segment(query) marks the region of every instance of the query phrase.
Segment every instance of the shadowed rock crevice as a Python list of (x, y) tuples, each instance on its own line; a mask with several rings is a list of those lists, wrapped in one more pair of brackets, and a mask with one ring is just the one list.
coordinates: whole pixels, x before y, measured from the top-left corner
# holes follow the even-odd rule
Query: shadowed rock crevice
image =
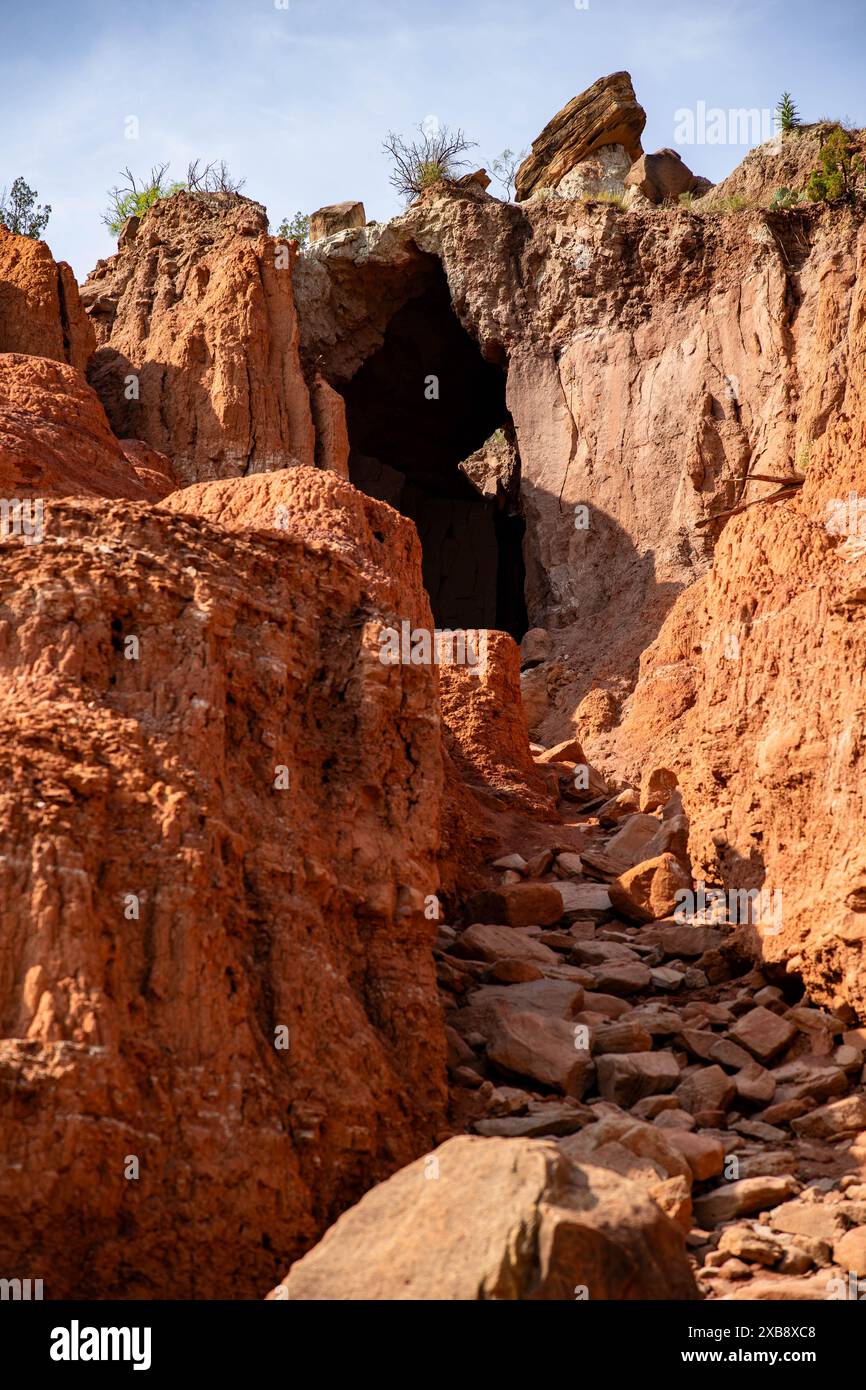
[(500, 365), (487, 361), (454, 312), (447, 280), (439, 262), (430, 256), (426, 286), (392, 315), (381, 346), (343, 387), (351, 449), (349, 463), (351, 481), (368, 494), (388, 502), (415, 522), (423, 548), (423, 574), (437, 625), (444, 627), (499, 627), (520, 639), (527, 626), (522, 549), (524, 523), (519, 507), (519, 460), (512, 422), (505, 401), (505, 373)]

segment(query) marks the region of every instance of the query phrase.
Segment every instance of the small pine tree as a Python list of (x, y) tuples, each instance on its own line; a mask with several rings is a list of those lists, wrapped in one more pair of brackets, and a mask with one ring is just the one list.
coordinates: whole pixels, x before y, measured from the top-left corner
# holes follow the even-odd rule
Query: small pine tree
[(858, 192), (862, 191), (862, 182), (864, 174), (864, 162), (856, 153), (850, 139), (838, 125), (829, 135), (820, 150), (821, 169), (812, 171), (807, 187), (808, 197), (813, 201), (831, 201), (842, 200), (851, 201)]
[(295, 239), (302, 248), (308, 243), (310, 216), (297, 210), (291, 219), (284, 218), (278, 227), (276, 235), (285, 240)]
[(47, 224), (51, 211), (51, 205), (36, 205), (37, 192), (29, 187), (20, 175), (14, 182), (8, 197), (5, 187), (0, 195), (0, 221), (6, 225), (9, 231), (35, 239), (39, 239)]
[(783, 131), (791, 131), (800, 124), (799, 112), (789, 92), (783, 92), (776, 108), (776, 117), (778, 124)]

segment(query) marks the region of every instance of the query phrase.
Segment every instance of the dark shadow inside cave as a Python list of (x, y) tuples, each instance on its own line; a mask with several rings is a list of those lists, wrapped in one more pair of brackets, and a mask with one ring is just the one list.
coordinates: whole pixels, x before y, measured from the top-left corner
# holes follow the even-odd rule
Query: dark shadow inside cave
[(414, 521), (422, 544), (424, 578), (437, 627), (498, 627), (520, 640), (528, 625), (524, 595), (523, 520), (519, 508), (519, 464), (513, 427), (505, 401), (505, 373), (502, 364), (487, 361), (454, 312), (444, 271), (436, 258), (430, 257), (429, 283), (423, 292), (403, 305), (391, 318), (381, 348), (364, 362), (350, 382), (342, 386), (351, 448), (349, 464), (351, 481), (368, 494), (386, 501)]

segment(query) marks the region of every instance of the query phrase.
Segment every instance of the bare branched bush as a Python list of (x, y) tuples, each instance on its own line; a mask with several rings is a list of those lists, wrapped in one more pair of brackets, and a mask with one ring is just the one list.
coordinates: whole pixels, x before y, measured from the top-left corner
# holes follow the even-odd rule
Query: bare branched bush
[(231, 177), (225, 160), (213, 161), (200, 168), (201, 161), (197, 159), (189, 163), (185, 185), (189, 192), (221, 193), (238, 194), (245, 185), (245, 179), (236, 180)]
[(459, 157), (478, 142), (467, 141), (462, 130), (454, 132), (443, 126), (431, 130), (419, 125), (419, 138), (408, 143), (400, 136), (390, 131), (381, 148), (392, 160), (391, 186), (409, 203), (429, 186), (442, 180), (452, 179), (467, 162)]
[(128, 167), (121, 173), (121, 183), (108, 191), (109, 206), (102, 220), (113, 234), (117, 235), (128, 218), (132, 216), (141, 216), (157, 201), (180, 191), (202, 194), (226, 193), (238, 195), (246, 180), (235, 180), (231, 177), (225, 160), (213, 161), (203, 166), (200, 159), (189, 162), (186, 180), (169, 182), (167, 178), (168, 162), (153, 166), (147, 177), (139, 181)]

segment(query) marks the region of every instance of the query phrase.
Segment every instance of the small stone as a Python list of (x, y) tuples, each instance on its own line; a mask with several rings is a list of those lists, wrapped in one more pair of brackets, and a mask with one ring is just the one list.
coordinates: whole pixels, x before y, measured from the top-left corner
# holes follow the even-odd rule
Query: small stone
[(556, 1087), (565, 1093), (579, 1099), (586, 1093), (594, 1078), (594, 1065), (587, 1050), (576, 1050), (574, 1026), (565, 1020), (547, 1014), (505, 1011), (496, 1019), (487, 1048), (488, 1059), (506, 1071), (531, 1078), (545, 1085)]
[(624, 944), (602, 940), (571, 942), (572, 952), (572, 960), (578, 964), (595, 965), (604, 964), (610, 961), (623, 961), (634, 962), (639, 959), (635, 952)]
[(833, 1054), (833, 1062), (847, 1072), (858, 1070), (862, 1063), (862, 1054), (857, 1048), (844, 1044), (837, 1047)]
[(527, 871), (527, 862), (523, 856), (516, 852), (501, 857), (493, 861), (493, 867), (503, 870), (508, 870), (513, 871), (521, 875), (525, 875)]
[(558, 961), (555, 953), (528, 936), (501, 925), (476, 923), (467, 928), (458, 939), (453, 948), (454, 952), (472, 959), (478, 959), (492, 962), (509, 959), (529, 960), (541, 966), (546, 963), (553, 965)]
[(866, 1097), (859, 1095), (852, 1095), (832, 1102), (792, 1121), (792, 1127), (799, 1136), (811, 1139), (828, 1139), (866, 1129)]
[[(631, 1011), (632, 1006), (623, 998), (610, 994), (592, 990), (584, 993), (584, 1009), (596, 1012), (608, 1019), (616, 1019)], [(653, 1031), (648, 1027), (648, 1031)]]
[(736, 1092), (733, 1080), (717, 1065), (697, 1069), (683, 1079), (677, 1091), (677, 1096), (683, 1109), (696, 1116), (703, 1111), (725, 1112), (733, 1102)]
[(470, 915), (476, 923), (506, 924), (512, 927), (541, 926), (554, 925), (563, 916), (563, 900), (557, 888), (551, 884), (531, 883), (522, 883), (497, 890), (487, 890), (474, 894), (470, 899), (468, 906)]
[(847, 1091), (848, 1081), (844, 1070), (821, 1057), (805, 1055), (772, 1070), (777, 1086), (777, 1097), (779, 1101), (809, 1099), (819, 1102), (824, 1102)]
[(678, 1110), (678, 1105), (675, 1097), (671, 1095), (658, 1095), (645, 1098), (635, 1103), (631, 1108), (632, 1113), (638, 1118), (649, 1121), (653, 1120), (664, 1111)]
[(584, 992), (580, 985), (569, 982), (542, 978), (525, 982), (518, 982), (512, 985), (495, 985), (483, 986), (472, 995), (472, 1006), (483, 1006), (494, 1002), (501, 1003), (514, 1010), (547, 1013), (563, 1019), (571, 1019), (582, 1010), (584, 1002)]
[(563, 874), (567, 877), (577, 877), (581, 875), (583, 871), (583, 866), (581, 858), (578, 854), (571, 852), (562, 852), (557, 856), (556, 863), (557, 871)]
[(552, 866), (554, 858), (553, 854), (549, 849), (545, 849), (533, 856), (527, 861), (526, 870), (529, 877), (534, 879), (542, 877)]
[(549, 1103), (544, 1105), (538, 1105), (532, 1113), (479, 1120), (473, 1126), (474, 1131), (484, 1136), (520, 1137), (534, 1138), (546, 1136), (556, 1137), (569, 1135), (581, 1129), (587, 1122), (591, 1114), (587, 1107), (577, 1107), (566, 1104)]
[(680, 1070), (672, 1054), (668, 1052), (651, 1052), (645, 1053), (611, 1054), (599, 1057), (597, 1064), (598, 1087), (601, 1094), (605, 1099), (626, 1107), (647, 1096), (671, 1091), (680, 1079)]
[(516, 984), (536, 981), (543, 978), (543, 974), (539, 967), (529, 960), (511, 959), (495, 961), (489, 971), (489, 977), (503, 984)]
[(671, 992), (680, 988), (684, 982), (684, 974), (671, 968), (661, 966), (651, 970), (651, 981), (653, 988), (663, 992)]
[(704, 1181), (718, 1175), (723, 1171), (725, 1155), (724, 1146), (717, 1140), (707, 1135), (691, 1133), (684, 1129), (671, 1129), (665, 1134), (666, 1140), (681, 1153), (688, 1163), (696, 1181)]
[(718, 1188), (696, 1199), (694, 1205), (696, 1219), (704, 1226), (713, 1227), (742, 1216), (776, 1207), (796, 1190), (796, 1181), (790, 1176), (780, 1177), (757, 1177), (742, 1179)]
[(761, 988), (754, 996), (754, 1001), (756, 1005), (763, 1006), (771, 1009), (775, 1006), (780, 1006), (784, 1007), (784, 997), (782, 991), (776, 986), (770, 986), (768, 985)]
[(628, 1019), (624, 1019), (600, 1027), (592, 1031), (591, 1049), (594, 1055), (602, 1055), (612, 1053), (650, 1052), (654, 1041), (646, 1029)]
[(794, 1120), (807, 1113), (814, 1108), (814, 1104), (803, 1100), (794, 1100), (781, 1102), (768, 1106), (763, 1110), (761, 1116), (764, 1121), (771, 1125), (780, 1125), (789, 1124)]
[(797, 1245), (791, 1244), (783, 1250), (780, 1258), (776, 1267), (780, 1273), (788, 1275), (798, 1275), (807, 1273), (813, 1268), (814, 1262), (808, 1252)]
[(722, 939), (721, 933), (715, 929), (673, 922), (663, 921), (643, 930), (641, 934), (643, 940), (660, 944), (666, 957), (698, 958), (707, 951), (718, 947)]
[(796, 1029), (794, 1025), (763, 1007), (759, 1006), (745, 1014), (730, 1030), (731, 1038), (740, 1043), (759, 1061), (765, 1062), (775, 1057), (787, 1047), (796, 1035)]
[(627, 788), (604, 803), (596, 813), (596, 817), (602, 826), (611, 826), (616, 824), (627, 816), (639, 811), (639, 800), (638, 793), (632, 788)]
[(750, 1225), (737, 1225), (724, 1229), (717, 1248), (719, 1252), (727, 1253), (746, 1262), (770, 1267), (776, 1264), (782, 1256), (784, 1247), (770, 1236), (759, 1235)]
[(479, 1073), (472, 1068), (465, 1066), (459, 1066), (453, 1070), (452, 1075), (455, 1084), (459, 1087), (471, 1089), (476, 1089), (481, 1085), (483, 1078)]
[(673, 855), (666, 853), (645, 861), (629, 869), (611, 882), (609, 890), (611, 903), (614, 909), (630, 920), (647, 923), (669, 916), (676, 906), (679, 892), (691, 889), (691, 880), (687, 871)]
[[(560, 895), (562, 903), (562, 914), (570, 921), (574, 918), (586, 918), (597, 921), (609, 916), (611, 911), (610, 895), (607, 887), (597, 883), (566, 881), (558, 884), (556, 890)], [(539, 888), (547, 885), (538, 885)]]
[(833, 1252), (836, 1263), (847, 1271), (852, 1271), (860, 1278), (866, 1277), (866, 1226), (861, 1226), (847, 1232), (834, 1242)]
[(758, 1063), (752, 1061), (735, 1074), (733, 1078), (738, 1100), (764, 1105), (772, 1101), (775, 1094), (776, 1084), (773, 1075)]
[(697, 1123), (695, 1117), (677, 1107), (676, 1109), (661, 1112), (653, 1122), (660, 1128), (678, 1130), (685, 1132), (693, 1130)]
[(714, 1043), (710, 1053), (711, 1059), (723, 1066), (735, 1071), (740, 1071), (751, 1064), (751, 1058), (747, 1052), (728, 1039), (722, 1038)]
[(786, 1136), (784, 1130), (757, 1120), (746, 1120), (742, 1119), (731, 1123), (731, 1128), (746, 1136), (769, 1142), (785, 1141)]
[(597, 991), (622, 996), (628, 996), (648, 989), (651, 981), (651, 971), (641, 963), (626, 963), (610, 962), (591, 969)]

